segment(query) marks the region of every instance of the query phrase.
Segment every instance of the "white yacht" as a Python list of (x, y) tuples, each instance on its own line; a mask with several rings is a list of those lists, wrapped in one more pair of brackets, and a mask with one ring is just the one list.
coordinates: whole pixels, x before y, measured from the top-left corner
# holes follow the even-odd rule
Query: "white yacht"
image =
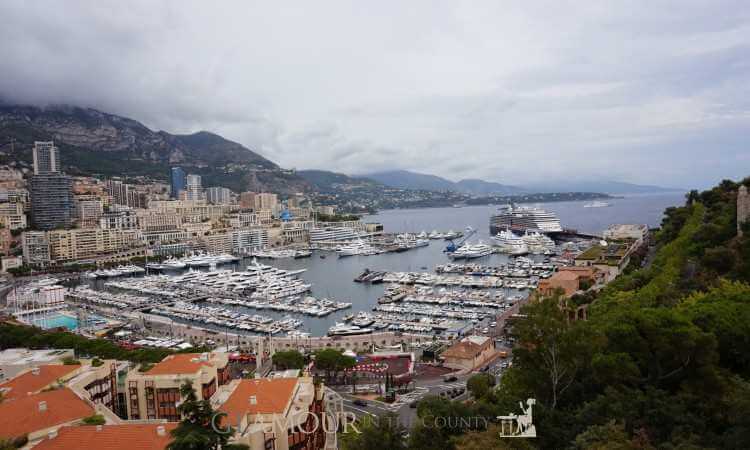
[(493, 251), (492, 247), (486, 244), (480, 242), (476, 244), (467, 244), (457, 249), (453, 252), (447, 255), (452, 259), (474, 259), (484, 257), (490, 255)]
[(492, 239), (497, 246), (504, 252), (513, 255), (520, 255), (527, 254), (529, 250), (527, 243), (520, 237), (516, 235), (510, 230), (504, 230), (497, 233)]
[(422, 230), (417, 236), (418, 239), (428, 239), (428, 235), (426, 231)]
[(585, 208), (594, 208), (607, 207), (611, 206), (611, 204), (607, 202), (599, 201), (592, 201), (594, 202), (587, 203), (582, 206)]
[(535, 231), (527, 231), (525, 235), (522, 238), (524, 243), (527, 245), (529, 252), (536, 254), (552, 254), (555, 250), (555, 243), (552, 239), (545, 235)]
[(375, 248), (365, 242), (359, 239), (358, 241), (348, 244), (339, 247), (336, 251), (339, 257), (351, 256), (358, 255), (374, 255), (380, 252)]
[(353, 335), (366, 334), (370, 333), (374, 330), (370, 328), (363, 328), (356, 326), (337, 322), (335, 325), (329, 328), (328, 333), (329, 336), (340, 336)]

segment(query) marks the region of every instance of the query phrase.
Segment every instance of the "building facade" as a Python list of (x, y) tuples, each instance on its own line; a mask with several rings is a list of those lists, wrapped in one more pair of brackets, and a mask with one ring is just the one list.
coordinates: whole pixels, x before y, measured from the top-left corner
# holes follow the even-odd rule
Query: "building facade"
[(209, 187), (206, 191), (206, 198), (209, 203), (214, 204), (231, 204), (231, 190), (223, 187)]
[(30, 179), (30, 193), (32, 226), (41, 230), (49, 230), (57, 228), (68, 228), (72, 226), (74, 215), (74, 200), (72, 190), (72, 178), (61, 173), (35, 174)]
[(184, 171), (181, 167), (172, 167), (170, 175), (170, 198), (174, 199), (178, 199), (181, 191), (184, 191), (186, 186), (186, 175)]
[(38, 141), (34, 142), (33, 155), (34, 175), (42, 174), (57, 173), (60, 173), (59, 154), (58, 149), (52, 141), (47, 142)]

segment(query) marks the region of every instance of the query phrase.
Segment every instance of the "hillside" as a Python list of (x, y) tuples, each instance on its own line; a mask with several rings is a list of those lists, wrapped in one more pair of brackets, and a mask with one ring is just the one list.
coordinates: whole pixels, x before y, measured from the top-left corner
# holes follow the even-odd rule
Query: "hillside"
[(304, 180), (290, 172), (282, 170), (274, 163), (241, 145), (209, 132), (203, 131), (187, 135), (177, 135), (162, 131), (152, 131), (138, 121), (88, 108), (69, 106), (54, 106), (42, 108), (32, 106), (0, 104), (0, 149), (4, 154), (3, 161), (20, 161), (30, 163), (33, 140), (54, 140), (61, 149), (61, 158), (66, 171), (73, 174), (147, 176), (166, 181), (170, 165), (182, 165), (188, 172), (202, 174), (205, 186), (218, 185), (228, 187), (236, 191), (249, 190), (276, 190), (280, 192), (306, 191), (310, 187)]
[(366, 178), (361, 178), (351, 177), (345, 174), (321, 170), (300, 170), (296, 172), (298, 175), (313, 186), (319, 192), (330, 192), (344, 189), (367, 188), (372, 188), (383, 187), (383, 185), (373, 180)]
[(684, 189), (664, 187), (652, 185), (645, 185), (616, 181), (611, 181), (607, 180), (599, 181), (591, 180), (593, 181), (572, 181), (552, 182), (532, 184), (525, 186), (526, 189), (535, 192), (565, 192), (569, 191), (590, 192), (600, 192), (610, 194), (644, 194), (655, 193), (678, 192), (685, 192)]
[(387, 186), (404, 189), (439, 191), (456, 191), (455, 183), (444, 178), (433, 175), (417, 173), (404, 170), (395, 170), (373, 173), (364, 175), (364, 177), (371, 179)]

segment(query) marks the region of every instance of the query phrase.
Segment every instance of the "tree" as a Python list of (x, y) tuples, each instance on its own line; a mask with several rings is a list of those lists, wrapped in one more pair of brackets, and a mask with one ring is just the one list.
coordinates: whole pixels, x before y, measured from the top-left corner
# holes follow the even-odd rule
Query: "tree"
[(536, 398), (547, 403), (551, 409), (555, 409), (563, 396), (576, 380), (585, 364), (595, 339), (588, 334), (586, 326), (577, 322), (569, 322), (559, 306), (559, 294), (549, 297), (544, 297), (521, 309), (526, 317), (515, 326), (513, 332), (519, 344), (514, 351), (514, 363), (520, 366), (531, 375), (530, 381), (536, 385)]
[(315, 355), (315, 368), (321, 370), (325, 371), (327, 380), (331, 379), (331, 374), (337, 374), (339, 371), (353, 367), (356, 363), (356, 359), (347, 355), (343, 355), (342, 351), (334, 349), (324, 349), (316, 352)]
[(303, 369), (305, 362), (305, 358), (298, 350), (289, 350), (287, 351), (282, 351), (274, 353), (272, 357), (272, 360), (277, 369), (283, 370), (294, 369)]
[(180, 388), (180, 393), (183, 400), (177, 409), (182, 418), (178, 425), (171, 433), (173, 440), (167, 445), (167, 450), (219, 450), (234, 450), (249, 449), (246, 445), (238, 444), (228, 445), (228, 441), (235, 431), (230, 428), (230, 433), (220, 432), (213, 427), (212, 421), (216, 414), (208, 400), (198, 400), (196, 393), (190, 381), (186, 381)]
[(487, 373), (480, 373), (474, 375), (467, 380), (467, 389), (471, 392), (475, 399), (485, 398), (490, 393), (490, 389), (495, 385), (495, 377)]
[(404, 437), (406, 430), (399, 422), (399, 417), (392, 413), (381, 416), (364, 421), (359, 428), (360, 433), (356, 433), (352, 431), (342, 436), (341, 443), (342, 450), (405, 450), (407, 448)]

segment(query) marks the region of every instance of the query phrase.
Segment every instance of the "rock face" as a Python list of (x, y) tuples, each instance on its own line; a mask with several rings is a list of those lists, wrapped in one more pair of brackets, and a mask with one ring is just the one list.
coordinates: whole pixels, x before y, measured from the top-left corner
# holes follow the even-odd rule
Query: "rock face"
[(211, 164), (225, 164), (232, 163), (253, 165), (265, 169), (279, 169), (275, 164), (237, 143), (229, 141), (217, 135), (203, 131), (189, 135), (173, 135), (164, 131), (154, 132), (139, 122), (128, 118), (102, 112), (94, 109), (69, 106), (54, 106), (42, 108), (23, 105), (0, 105), (0, 127), (7, 129), (14, 128), (30, 129), (44, 133), (57, 142), (94, 151), (127, 153), (132, 158), (170, 163)]
[(69, 106), (55, 106), (42, 108), (24, 105), (11, 105), (0, 103), (0, 164), (16, 163), (30, 167), (32, 146), (35, 140), (54, 140), (59, 147), (64, 169), (72, 175), (123, 176), (141, 176), (168, 181), (169, 167), (180, 164), (187, 172), (202, 175), (205, 186), (223, 186), (238, 192), (247, 190), (285, 193), (308, 192), (312, 186), (293, 171), (281, 169), (276, 164), (241, 145), (209, 132), (203, 131), (187, 135), (176, 135), (163, 131), (152, 131), (138, 121), (88, 108)]

